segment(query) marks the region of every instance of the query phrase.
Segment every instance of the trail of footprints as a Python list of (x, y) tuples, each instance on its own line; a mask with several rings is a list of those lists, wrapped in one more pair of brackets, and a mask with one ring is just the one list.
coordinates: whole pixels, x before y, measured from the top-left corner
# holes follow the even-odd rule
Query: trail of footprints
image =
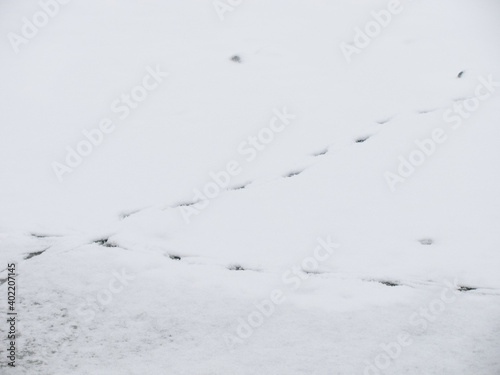
[[(352, 276), (349, 278), (361, 280), (364, 282), (378, 283), (387, 287), (399, 287), (401, 286), (414, 288), (418, 286), (437, 286), (441, 285), (440, 283), (432, 280), (426, 282), (412, 281), (405, 281), (385, 279), (364, 278), (359, 276)], [(269, 270), (259, 270), (248, 268), (246, 268), (240, 264), (233, 263), (224, 267), (230, 271), (234, 271), (273, 272)], [(331, 272), (311, 271), (302, 269), (301, 271), (309, 275), (325, 277), (338, 278), (336, 274)], [(484, 290), (493, 289), (491, 288), (486, 288), (467, 285), (457, 285), (457, 290), (461, 292), (466, 292), (475, 291), (479, 289)], [(182, 257), (178, 255), (170, 254), (166, 254), (167, 257), (174, 261), (181, 261)], [(482, 292), (481, 294), (500, 295), (500, 293), (488, 293)], [(422, 245), (429, 245), (433, 242), (426, 243)], [(196, 263), (196, 265), (200, 265), (200, 263)], [(210, 264), (205, 264), (203, 265), (207, 266)]]
[[(353, 275), (348, 278), (362, 280), (363, 282), (378, 283), (387, 287), (410, 287), (412, 288), (424, 286), (437, 286), (441, 285), (439, 282), (431, 280), (425, 282), (419, 281), (406, 281), (390, 279), (384, 279), (364, 278), (360, 276)], [(457, 285), (457, 290), (461, 292), (467, 292), (480, 290), (482, 291), (476, 294), (500, 295), (500, 292), (493, 288), (489, 288), (467, 285)], [(274, 272), (271, 270), (261, 270), (244, 267), (243, 265), (237, 263), (233, 263), (228, 265), (223, 265), (228, 271), (241, 271), (264, 272)], [(303, 269), (300, 271), (313, 276), (339, 278), (340, 276), (332, 272), (312, 271)], [(108, 247), (118, 247), (118, 245), (112, 242), (110, 246), (109, 238), (92, 242), (101, 246)], [(170, 252), (163, 254), (173, 261), (179, 262), (183, 260), (183, 256)], [(430, 246), (434, 244), (434, 240), (431, 238), (423, 238), (416, 240), (423, 246)], [(203, 263), (191, 263), (187, 262), (188, 265), (200, 265), (209, 266), (213, 264), (207, 262)], [(190, 256), (186, 258), (192, 258), (203, 259), (202, 257)], [(494, 291), (492, 293), (485, 292), (488, 290)]]
[[(192, 201), (190, 202), (183, 202), (167, 206), (165, 209), (170, 209), (175, 208), (192, 206), (198, 203), (198, 201)], [(228, 187), (225, 191), (236, 191), (245, 189), (252, 183), (251, 181), (244, 184)], [(305, 169), (291, 171), (280, 177), (291, 178), (300, 175)], [(237, 64), (241, 64), (243, 61), (239, 54), (234, 54), (228, 59)], [(444, 108), (436, 108), (424, 109), (417, 111), (417, 114), (424, 115)], [(395, 115), (388, 117), (374, 122), (377, 124), (383, 125), (388, 123), (394, 119)], [(130, 216), (140, 212), (146, 208), (126, 213), (120, 215), (120, 219), (125, 219)], [(355, 143), (365, 143), (371, 136), (366, 134), (365, 136), (361, 136), (355, 139)], [(327, 154), (329, 150), (327, 146), (325, 149), (312, 154), (314, 157), (318, 157)], [(456, 79), (461, 79), (467, 71), (462, 70), (456, 75)], [(453, 99), (454, 102), (465, 101), (468, 97), (464, 98), (459, 98)]]
[[(200, 201), (189, 201), (187, 202), (181, 202), (167, 206), (165, 209), (173, 209), (181, 207), (188, 207), (196, 205)], [(252, 181), (248, 181), (248, 182), (226, 188), (226, 191), (234, 191), (243, 190), (249, 187), (252, 183)], [(308, 168), (304, 168), (290, 171), (281, 176), (283, 178), (289, 178), (298, 176)], [(371, 135), (363, 135), (354, 139), (354, 144), (360, 144), (366, 142), (373, 136)], [(311, 154), (314, 157), (319, 157), (328, 154), (329, 150), (329, 146)], [(120, 215), (120, 219), (125, 219), (146, 209), (146, 208), (128, 212)], [(417, 111), (417, 114), (423, 115), (437, 111), (443, 108), (437, 108), (425, 109)], [(388, 117), (381, 120), (375, 121), (376, 124), (383, 125), (387, 124), (395, 118), (395, 115)], [(231, 58), (232, 62), (241, 63), (239, 56), (236, 55)], [(468, 99), (467, 97), (463, 98), (458, 98), (452, 100), (456, 102)], [(461, 71), (457, 76), (457, 78), (461, 78), (465, 71)]]
[[(376, 282), (388, 287), (408, 286), (413, 287), (412, 283), (407, 283), (396, 280), (368, 279), (361, 279), (366, 282)], [(118, 247), (117, 243), (111, 242), (107, 238), (94, 241), (94, 243), (104, 247)], [(185, 207), (190, 207), (200, 202), (198, 201), (192, 201), (188, 202), (183, 202), (168, 206), (166, 209)], [(233, 264), (225, 267), (231, 271), (258, 271), (251, 269), (245, 268), (241, 265), (237, 264)], [(245, 189), (253, 183), (250, 181), (239, 185), (228, 187), (226, 191), (236, 191)], [(281, 176), (283, 178), (291, 178), (300, 175), (306, 168), (291, 171)], [(461, 292), (477, 291), (478, 287), (460, 285), (457, 289)], [(354, 139), (354, 143), (359, 144), (363, 143), (370, 139), (372, 135), (364, 135)], [(329, 152), (329, 147), (325, 148), (311, 154), (314, 157), (319, 157), (325, 155)], [(125, 219), (144, 210), (144, 208), (130, 212), (124, 213), (120, 216), (120, 219)], [(422, 115), (434, 112), (443, 108), (432, 108), (417, 111), (417, 113)], [(301, 270), (306, 273), (313, 275), (320, 275), (324, 276), (333, 275), (332, 273)], [(377, 124), (384, 125), (393, 120), (395, 115), (375, 122)], [(433, 240), (428, 238), (418, 240), (420, 244), (428, 246), (433, 244)], [(181, 261), (183, 257), (173, 254), (166, 254), (172, 261)], [(231, 57), (231, 61), (237, 63), (242, 63), (240, 56), (235, 55)], [(28, 254), (25, 259), (29, 259), (42, 253), (46, 250)], [(457, 78), (463, 78), (465, 71), (458, 72)], [(462, 101), (469, 98), (457, 98), (452, 101)], [(42, 235), (32, 235), (41, 238), (46, 237)], [(0, 285), (4, 281), (0, 278)]]
[[(182, 202), (176, 203), (168, 206), (164, 209), (173, 209), (183, 207), (188, 207), (196, 205), (200, 201), (184, 201)], [(253, 182), (248, 180), (247, 182), (240, 184), (231, 186), (226, 188), (226, 191), (236, 191), (243, 190), (249, 187)], [(290, 171), (286, 173), (281, 176), (283, 178), (290, 178), (295, 177), (299, 175), (308, 168), (303, 168), (301, 169), (295, 169)], [(123, 213), (119, 216), (120, 220), (125, 219), (135, 214), (139, 213), (150, 207), (146, 207), (141, 209)], [(329, 151), (329, 146), (322, 149), (311, 154), (314, 157), (318, 157), (326, 155)], [(368, 135), (363, 136), (359, 137), (354, 140), (355, 143), (362, 143), (368, 140), (372, 136)], [(392, 120), (392, 116), (390, 118), (377, 122), (379, 124), (384, 124)]]
[[(375, 282), (391, 288), (400, 286), (415, 287), (415, 284), (426, 285), (432, 284), (436, 285), (439, 283), (432, 281), (425, 283), (405, 282), (397, 280), (367, 279), (360, 278), (364, 282)], [(111, 248), (120, 247), (108, 238), (103, 238), (91, 242), (100, 246)], [(457, 290), (461, 292), (467, 292), (486, 289), (492, 289), (463, 285), (458, 285)], [(259, 271), (246, 268), (239, 264), (233, 264), (225, 267), (229, 271)], [(50, 248), (50, 246), (43, 250), (32, 252), (25, 255), (23, 259), (26, 261), (41, 255)], [(303, 272), (311, 275), (336, 277), (334, 273), (302, 270)], [(227, 188), (227, 191), (236, 191), (246, 189), (252, 182), (250, 181), (242, 184)], [(183, 202), (167, 207), (168, 208), (188, 207), (197, 204), (198, 200), (191, 202)], [(281, 177), (285, 178), (291, 178), (299, 175), (306, 169), (290, 171)], [(144, 210), (145, 208), (121, 214), (119, 219), (125, 219)], [(354, 142), (358, 144), (366, 142), (371, 136), (365, 135), (355, 139)], [(327, 147), (317, 152), (311, 154), (316, 157), (325, 155), (329, 152), (329, 148)], [(433, 240), (428, 238), (418, 240), (421, 245), (429, 246), (433, 244)], [(422, 115), (436, 111), (442, 108), (433, 108), (417, 111), (417, 113)], [(182, 261), (182, 257), (174, 254), (166, 254), (167, 257), (173, 261)], [(393, 120), (394, 116), (392, 116), (382, 120), (376, 121), (377, 124), (382, 125), (386, 124)], [(34, 233), (30, 236), (41, 239), (58, 236), (54, 236)], [(241, 58), (235, 54), (230, 60), (236, 63), (241, 63)], [(465, 71), (458, 72), (457, 78), (463, 78)], [(468, 99), (468, 97), (452, 99), (456, 102)], [(7, 278), (0, 278), (0, 286), (6, 282)], [(3, 269), (0, 274), (7, 270)], [(484, 292), (480, 294), (489, 294)]]
[[(439, 286), (441, 283), (431, 280), (425, 282), (417, 281), (405, 281), (390, 279), (384, 279), (364, 278), (360, 276), (353, 275), (348, 278), (361, 280), (362, 282), (378, 283), (387, 287), (400, 287), (400, 286), (413, 288), (423, 286)], [(477, 294), (500, 295), (500, 293), (488, 293), (483, 291), (490, 290), (496, 291), (497, 289), (466, 285), (457, 285), (457, 290), (461, 292), (468, 292), (480, 289), (482, 292)], [(230, 271), (234, 271), (273, 272), (270, 270), (261, 270), (246, 268), (240, 264), (236, 263), (231, 263), (233, 264), (223, 266)], [(332, 272), (313, 271), (302, 269), (301, 271), (309, 275), (336, 278), (342, 277)], [(109, 239), (103, 239), (92, 242), (105, 247), (118, 247), (114, 242), (112, 246), (109, 245)], [(182, 261), (182, 256), (172, 253), (165, 253), (164, 255), (173, 261)], [(434, 240), (430, 238), (424, 238), (417, 241), (424, 246), (429, 246), (434, 244)], [(197, 263), (188, 263), (188, 265), (200, 265), (209, 266), (214, 264), (195, 262)], [(187, 258), (191, 258), (204, 259), (196, 256), (190, 256)], [(24, 258), (29, 259), (30, 257)]]
[[(173, 209), (181, 207), (188, 207), (196, 205), (199, 201), (186, 201), (167, 206), (165, 209)], [(243, 190), (249, 187), (252, 183), (252, 180), (244, 183), (226, 188), (226, 191), (234, 191)], [(302, 169), (298, 169), (292, 170), (286, 173), (281, 176), (283, 178), (290, 178), (295, 177), (299, 175), (308, 168), (304, 168)], [(330, 148), (326, 147), (325, 148), (311, 154), (314, 157), (319, 157), (328, 154)], [(126, 213), (120, 215), (120, 219), (124, 219), (129, 217), (144, 210), (144, 209), (138, 210)], [(355, 143), (362, 143), (369, 139), (372, 136), (362, 136), (355, 139)], [(389, 119), (379, 123), (385, 123), (391, 120)]]
[[(424, 281), (408, 281), (384, 279), (364, 278), (358, 275), (350, 275), (347, 278), (360, 280), (371, 283), (375, 282), (390, 288), (399, 287), (410, 287), (412, 288), (424, 286), (439, 286), (440, 283), (432, 280)], [(479, 291), (475, 294), (488, 295), (500, 295), (499, 289), (467, 285), (457, 285), (458, 292), (464, 292)], [(331, 278), (346, 278), (345, 276), (339, 275), (332, 272), (310, 271), (303, 269), (301, 271), (312, 276)], [(271, 270), (261, 270), (246, 268), (243, 265), (236, 263), (223, 266), (228, 270), (233, 271), (274, 272)], [(102, 238), (89, 243), (108, 248), (121, 248), (118, 244), (112, 241), (108, 238)], [(35, 257), (41, 255), (52, 246), (45, 248), (45, 249), (28, 253), (22, 258), (25, 262)], [(163, 254), (172, 261), (179, 262), (183, 260), (183, 256), (170, 252)], [(429, 246), (434, 244), (434, 240), (430, 238), (422, 238), (417, 241), (423, 246)], [(42, 239), (56, 236), (34, 234), (30, 235), (35, 238)], [(212, 265), (221, 266), (216, 264), (211, 264), (207, 262), (203, 263), (191, 263), (187, 262), (188, 265), (201, 265), (208, 266)], [(6, 282), (7, 278), (0, 278), (0, 286)], [(0, 271), (0, 274), (4, 273), (6, 269)], [(194, 257), (198, 259), (204, 259), (200, 257)], [(193, 255), (187, 258), (194, 258)]]

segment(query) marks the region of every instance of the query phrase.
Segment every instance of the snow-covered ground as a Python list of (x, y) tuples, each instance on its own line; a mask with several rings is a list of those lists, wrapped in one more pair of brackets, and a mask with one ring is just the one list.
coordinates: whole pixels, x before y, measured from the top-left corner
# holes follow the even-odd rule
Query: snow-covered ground
[[(411, 1), (305, 0), (200, 1), (114, 0), (0, 0), (0, 284), (0, 374), (78, 374), (253, 375), (257, 374), (372, 375), (500, 375), (500, 125), (500, 3), (496, 0), (415, 0)], [(8, 366), (7, 264), (17, 263), (16, 368)]]

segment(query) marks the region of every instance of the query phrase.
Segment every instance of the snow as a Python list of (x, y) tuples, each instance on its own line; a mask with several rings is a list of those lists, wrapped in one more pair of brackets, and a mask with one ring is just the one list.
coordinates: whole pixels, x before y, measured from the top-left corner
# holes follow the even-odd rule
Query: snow
[[(18, 263), (18, 328), (16, 368), (6, 367), (6, 340), (1, 339), (1, 374), (187, 374), (191, 375), (262, 374), (415, 374), (492, 375), (500, 373), (499, 174), (499, 88), (455, 126), (443, 116), (474, 95), (489, 77), (500, 82), (498, 3), (493, 0), (402, 1), (402, 9), (370, 44), (347, 62), (340, 44), (353, 43), (357, 26), (361, 29), (374, 18), (371, 12), (389, 8), (387, 1), (256, 0), (235, 6), (220, 19), (211, 1), (70, 1), (15, 54), (7, 34), (21, 34), (22, 17), (31, 19), (41, 6), (35, 0), (0, 2), (0, 81), (0, 122), (0, 281), (6, 277), (6, 264)], [(81, 132), (96, 130), (105, 118), (115, 125), (72, 172), (57, 178), (52, 163), (65, 163), (68, 151), (87, 138)], [(439, 138), (432, 153), (392, 190), (385, 177), (388, 172), (397, 173), (401, 158), (408, 160), (420, 141)], [(226, 185), (204, 206), (194, 195), (213, 183), (213, 175), (237, 170)], [(143, 86), (147, 97), (121, 119), (112, 104)], [(252, 315), (263, 319), (246, 339), (238, 335)], [(267, 317), (257, 307), (273, 299), (275, 290), (283, 296)], [(266, 127), (274, 140), (255, 148), (250, 137), (259, 136)], [(318, 257), (318, 245), (327, 239), (338, 244), (328, 256)], [(165, 73), (152, 90), (144, 80), (151, 70)], [(383, 368), (384, 345), (401, 349)], [(5, 318), (7, 285), (0, 285), (0, 315)], [(256, 159), (249, 159), (248, 147), (254, 147)]]

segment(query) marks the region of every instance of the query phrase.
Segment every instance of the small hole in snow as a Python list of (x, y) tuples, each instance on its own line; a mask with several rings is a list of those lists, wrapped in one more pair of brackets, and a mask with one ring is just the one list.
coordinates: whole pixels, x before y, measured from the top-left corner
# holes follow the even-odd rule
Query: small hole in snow
[(230, 270), (234, 270), (238, 271), (245, 270), (242, 266), (238, 265), (231, 265), (233, 266), (229, 266), (228, 269)]
[(435, 242), (433, 240), (429, 238), (424, 238), (426, 239), (420, 239), (419, 241), (421, 245), (431, 245)]
[(125, 219), (141, 211), (139, 210), (133, 210), (135, 211), (124, 212), (119, 215), (120, 219)]
[(382, 125), (387, 123), (392, 120), (392, 116), (391, 118), (388, 118), (384, 120), (377, 121), (378, 124)]
[(436, 109), (425, 109), (427, 110), (421, 110), (417, 112), (420, 114), (426, 114), (436, 111)]
[(366, 137), (362, 137), (355, 140), (357, 141), (354, 142), (358, 143), (362, 143), (369, 139), (371, 137), (367, 136)]
[(328, 149), (329, 148), (324, 149), (324, 150), (314, 153), (313, 156), (319, 156), (327, 154), (329, 150)]
[(229, 188), (229, 190), (239, 190), (244, 189), (251, 183), (244, 183), (246, 184), (237, 185)]
[(300, 174), (301, 173), (303, 172), (301, 171), (295, 171), (291, 172), (284, 176), (286, 178), (288, 178), (296, 176)]
[(194, 205), (198, 203), (198, 201), (194, 201), (196, 202), (185, 202), (179, 203), (173, 207), (189, 207)]
[(108, 241), (110, 240), (108, 238), (102, 239), (94, 241), (93, 242), (101, 246), (108, 247), (116, 247), (118, 246), (114, 243)]
[(472, 291), (478, 289), (474, 287), (463, 286), (459, 286), (458, 290), (462, 292)]
[(399, 286), (400, 284), (396, 282), (391, 281), (379, 280), (378, 282), (384, 285), (392, 287)]
[(51, 237), (50, 235), (44, 234), (40, 234), (32, 233), (31, 236), (33, 237), (40, 238), (44, 238)]
[(241, 57), (237, 55), (235, 55), (231, 57), (230, 60), (236, 63), (241, 63), (242, 61)]
[(323, 272), (318, 271), (314, 270), (306, 270), (302, 269), (302, 273), (303, 272), (307, 274), (315, 275), (319, 275), (323, 273)]
[(32, 252), (28, 254), (28, 255), (24, 257), (24, 260), (27, 260), (32, 258), (36, 256), (38, 256), (45, 252), (47, 249), (44, 250), (36, 252)]

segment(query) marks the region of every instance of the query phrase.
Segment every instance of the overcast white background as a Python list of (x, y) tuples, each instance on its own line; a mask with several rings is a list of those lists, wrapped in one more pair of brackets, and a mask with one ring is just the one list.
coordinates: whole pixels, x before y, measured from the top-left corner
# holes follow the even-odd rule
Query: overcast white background
[[(1, 323), (0, 364), (1, 374), (81, 374), (252, 375), (256, 374), (373, 375), (383, 374), (500, 375), (500, 147), (500, 3), (495, 0), (416, 0), (412, 1), (284, 0), (204, 1), (114, 0), (31, 1), (0, 0), (0, 282), (5, 281), (7, 263), (17, 263), (17, 367), (8, 367), (6, 323)], [(7, 286), (0, 285), (0, 322), (7, 311)], [(274, 291), (282, 292), (281, 303), (273, 302)]]

